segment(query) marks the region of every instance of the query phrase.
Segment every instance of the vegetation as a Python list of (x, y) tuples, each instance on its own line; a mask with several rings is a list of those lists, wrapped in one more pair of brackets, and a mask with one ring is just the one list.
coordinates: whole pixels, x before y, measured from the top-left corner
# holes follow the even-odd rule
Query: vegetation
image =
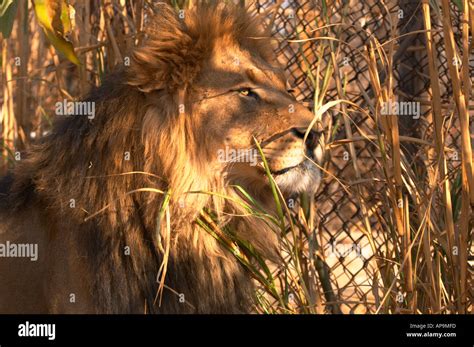
[[(467, 0), (452, 1), (446, 0), (420, 1), (416, 11), (423, 23), (422, 28), (402, 35), (422, 35), (425, 43), (420, 51), (426, 59), (426, 99), (414, 99), (421, 107), (424, 127), (419, 137), (400, 134), (400, 115), (384, 106), (401, 100), (396, 88), (399, 41), (402, 36), (398, 29), (399, 11), (372, 15), (387, 24), (387, 36), (382, 43), (374, 34), (352, 49), (361, 60), (360, 67), (367, 79), (367, 89), (350, 79), (345, 69), (344, 47), (351, 45), (342, 38), (345, 31), (365, 29), (354, 27), (346, 13), (349, 9), (336, 0), (320, 0), (310, 10), (312, 30), (296, 25), (290, 36), (275, 34), (276, 43), (284, 40), (299, 48), (299, 60), (296, 64), (306, 76), (306, 84), (294, 88), (310, 88), (313, 95), (310, 106), (316, 119), (327, 119), (328, 149), (336, 160), (350, 162), (352, 176), (342, 176), (332, 160), (324, 169), (324, 182), (316, 197), (303, 195), (296, 201), (284, 201), (276, 185), (271, 183), (278, 214), (267, 215), (244, 190), (246, 211), (265, 220), (281, 238), (281, 263), (277, 265), (266, 262), (251, 245), (237, 238), (231, 230), (221, 227), (215, 211), (202, 211), (198, 223), (227, 247), (251, 273), (258, 284), (256, 311), (263, 313), (336, 313), (359, 312), (386, 313), (470, 313), (473, 305), (473, 268), (474, 190), (472, 140), (473, 118), (472, 73), (469, 63), (472, 59), (474, 28), (474, 4)], [(72, 1), (68, 5), (65, 0), (7, 0), (0, 5), (1, 37), (1, 153), (0, 172), (4, 173), (21, 158), (21, 151), (35, 139), (46, 134), (53, 118), (54, 104), (59, 100), (78, 100), (90, 87), (100, 84), (104, 76), (115, 66), (129, 63), (127, 53), (142, 41), (146, 12), (153, 5), (145, 0)], [(340, 224), (327, 220), (323, 202), (334, 194), (327, 182), (357, 205), (357, 213), (346, 214)], [(274, 5), (261, 8), (262, 22), (274, 24), (285, 15), (283, 1), (277, 1)], [(349, 247), (345, 255), (337, 248), (342, 240), (328, 239), (323, 227), (344, 230)], [(444, 68), (450, 85), (448, 101), (442, 97), (447, 85), (440, 74)], [(193, 5), (194, 1), (170, 1), (178, 9)], [(354, 88), (363, 97), (364, 103), (353, 101)], [(346, 268), (350, 266), (357, 269), (348, 279)], [(422, 127), (413, 116), (412, 127)], [(362, 235), (354, 241), (346, 235)], [(293, 14), (298, 18), (304, 9), (299, 9)], [(248, 1), (243, 3), (255, 10), (254, 5)], [(440, 55), (447, 63), (441, 64)]]

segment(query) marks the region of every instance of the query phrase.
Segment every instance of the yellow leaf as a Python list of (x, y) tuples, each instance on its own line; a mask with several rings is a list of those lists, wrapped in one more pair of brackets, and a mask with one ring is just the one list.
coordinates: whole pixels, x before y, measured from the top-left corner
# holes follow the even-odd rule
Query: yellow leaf
[(69, 14), (69, 6), (65, 0), (34, 0), (35, 13), (39, 23), (51, 44), (69, 60), (75, 64), (80, 66), (80, 63), (74, 51), (72, 43), (66, 39), (64, 35), (68, 33), (71, 29), (71, 24)]

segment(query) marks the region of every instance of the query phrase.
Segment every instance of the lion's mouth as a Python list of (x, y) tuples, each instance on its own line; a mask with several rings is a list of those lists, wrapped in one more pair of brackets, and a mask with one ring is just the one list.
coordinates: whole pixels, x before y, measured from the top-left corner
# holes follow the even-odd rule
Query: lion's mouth
[(300, 164), (292, 166), (279, 170), (270, 170), (270, 171), (273, 176), (277, 176), (282, 175), (298, 167), (304, 163), (302, 161)]
[(320, 182), (321, 177), (320, 175), (320, 171), (316, 165), (310, 159), (306, 159), (296, 165), (279, 170), (271, 172), (276, 182), (283, 192), (290, 193), (315, 192)]
[(270, 171), (274, 177), (275, 176), (283, 175), (295, 169), (301, 169), (306, 170), (311, 169), (310, 166), (313, 165), (314, 165), (310, 160), (306, 159), (305, 159), (299, 163), (299, 164), (291, 166), (278, 170), (270, 170)]

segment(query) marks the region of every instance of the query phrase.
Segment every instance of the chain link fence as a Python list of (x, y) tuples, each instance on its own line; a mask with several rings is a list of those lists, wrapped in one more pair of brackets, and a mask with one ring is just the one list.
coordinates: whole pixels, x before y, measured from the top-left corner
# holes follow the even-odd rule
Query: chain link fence
[[(433, 142), (433, 125), (430, 102), (430, 82), (421, 1), (403, 0), (398, 1), (346, 0), (323, 1), (257, 0), (253, 10), (264, 16), (276, 42), (276, 52), (289, 76), (289, 85), (294, 88), (297, 99), (314, 108), (315, 101), (324, 104), (340, 97), (333, 75), (327, 76), (327, 69), (331, 62), (331, 52), (337, 52), (337, 61), (346, 99), (370, 113), (374, 104), (374, 93), (371, 87), (367, 61), (364, 56), (365, 49), (373, 39), (382, 44), (391, 42), (396, 37), (395, 51), (393, 56), (394, 78), (394, 94), (399, 101), (415, 102), (420, 104), (420, 117), (415, 122), (411, 117), (399, 118), (400, 134)], [(343, 313), (375, 313), (388, 289), (396, 296), (399, 291), (398, 284), (390, 288), (384, 287), (376, 268), (388, 264), (392, 259), (381, 259), (379, 255), (387, 255), (393, 246), (392, 237), (374, 211), (387, 204), (383, 191), (388, 188), (382, 182), (382, 167), (377, 161), (381, 158), (378, 148), (368, 141), (355, 141), (355, 159), (348, 144), (332, 148), (327, 177), (316, 198), (322, 255), (329, 269), (332, 294), (324, 293), (325, 301), (335, 300)], [(350, 112), (350, 127), (334, 126), (333, 140), (376, 134), (377, 124), (366, 114), (355, 109)], [(442, 44), (438, 44), (436, 48), (441, 86), (443, 111), (446, 118), (454, 112), (453, 93), (448, 72), (448, 61)], [(448, 161), (450, 174), (459, 166), (460, 130), (458, 121), (455, 116), (451, 124), (446, 124), (448, 143), (453, 151)], [(402, 149), (414, 166), (418, 161), (429, 160), (415, 143), (402, 143)], [(442, 42), (441, 13), (439, 9), (432, 12), (434, 42)], [(452, 8), (456, 42), (460, 42), (460, 10), (453, 1)], [(340, 124), (344, 112), (340, 107), (328, 112), (333, 124)], [(349, 186), (350, 190), (342, 189), (341, 181)], [(471, 139), (474, 130), (471, 116)], [(474, 63), (471, 57), (470, 72)]]

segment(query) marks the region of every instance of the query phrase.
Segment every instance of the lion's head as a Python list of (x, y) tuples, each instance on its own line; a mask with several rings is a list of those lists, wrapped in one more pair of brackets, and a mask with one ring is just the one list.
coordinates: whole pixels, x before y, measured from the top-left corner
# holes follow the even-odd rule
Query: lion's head
[[(278, 238), (265, 222), (251, 216), (235, 201), (243, 197), (241, 187), (271, 211), (272, 195), (262, 162), (265, 158), (269, 169), (284, 194), (315, 190), (319, 182), (319, 168), (323, 154), (323, 137), (311, 112), (297, 102), (287, 90), (284, 73), (275, 63), (270, 38), (258, 28), (257, 20), (240, 8), (232, 6), (202, 6), (179, 13), (161, 4), (159, 14), (147, 22), (148, 34), (143, 45), (133, 53), (130, 65), (109, 77), (101, 87), (91, 92), (86, 101), (95, 103), (95, 119), (75, 115), (57, 121), (51, 133), (29, 151), (28, 158), (17, 165), (7, 204), (15, 211), (33, 205), (44, 217), (41, 228), (56, 245), (73, 244), (81, 258), (82, 273), (87, 277), (76, 281), (85, 287), (81, 295), (85, 312), (142, 312), (145, 306), (148, 312), (241, 312), (251, 310), (251, 278), (228, 251), (197, 223), (207, 210), (220, 218), (216, 227), (229, 226), (258, 249), (271, 255), (277, 250)], [(62, 268), (65, 278), (74, 277), (74, 265)], [(67, 311), (70, 306), (54, 302), (55, 311)], [(162, 300), (157, 303), (157, 289), (164, 289)], [(187, 306), (178, 301), (180, 292), (186, 297)], [(68, 250), (60, 248), (58, 252), (69, 258)], [(259, 155), (258, 145), (263, 150), (264, 158)], [(71, 259), (68, 264), (76, 264), (78, 259)]]
[[(178, 148), (173, 151), (173, 141), (183, 138), (189, 160), (206, 172), (203, 176), (217, 175), (226, 179), (228, 183), (242, 184), (246, 189), (262, 193), (260, 188), (268, 183), (256, 143), (260, 144), (271, 172), (282, 191), (288, 194), (314, 190), (319, 182), (319, 167), (323, 158), (324, 141), (319, 124), (310, 111), (298, 103), (288, 90), (284, 72), (276, 62), (271, 45), (271, 38), (260, 29), (255, 18), (243, 11), (221, 5), (178, 13), (165, 7), (160, 14), (160, 20), (153, 22), (147, 43), (133, 54), (129, 83), (146, 93), (151, 108), (155, 107), (158, 113), (165, 98), (174, 100), (173, 128), (178, 122), (184, 125), (181, 135), (159, 143), (163, 147), (161, 153), (170, 153), (170, 167), (175, 166)], [(150, 113), (145, 126), (154, 135), (158, 128), (172, 133), (173, 129), (166, 130), (163, 120)]]

